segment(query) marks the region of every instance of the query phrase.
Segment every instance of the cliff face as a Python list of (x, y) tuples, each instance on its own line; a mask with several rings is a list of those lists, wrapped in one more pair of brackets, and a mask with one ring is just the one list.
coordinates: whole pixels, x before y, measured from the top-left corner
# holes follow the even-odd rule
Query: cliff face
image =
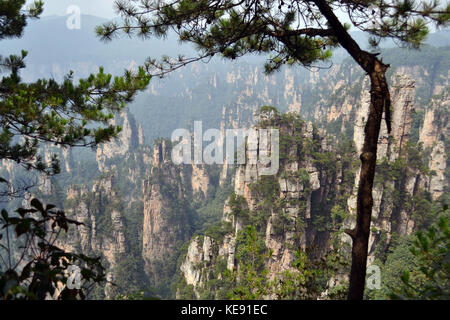
[(241, 61), (234, 63), (225, 63), (214, 59), (210, 64), (195, 63), (178, 70), (162, 81), (155, 80), (151, 82), (149, 90), (137, 99), (137, 103), (132, 108), (133, 112), (140, 118), (145, 118), (150, 112), (154, 118), (142, 124), (147, 138), (168, 137), (175, 128), (185, 128), (191, 126), (193, 121), (202, 120), (205, 128), (220, 128), (221, 122), (225, 121), (228, 129), (235, 126), (249, 128), (253, 121), (253, 113), (265, 105), (272, 105), (284, 112), (289, 110), (306, 114), (303, 109), (305, 93), (308, 104), (311, 90), (315, 89), (319, 76), (324, 73), (306, 71), (301, 68), (285, 68), (269, 76), (264, 74), (263, 61), (250, 63)]
[[(430, 209), (420, 209), (420, 200), (425, 199), (437, 199), (443, 194), (448, 182), (448, 178), (445, 173), (447, 165), (447, 155), (445, 151), (446, 134), (442, 135), (437, 132), (448, 133), (448, 98), (444, 91), (438, 99), (434, 98), (428, 107), (424, 108), (418, 104), (415, 96), (417, 84), (408, 74), (394, 76), (393, 83), (391, 87), (392, 111), (392, 133), (388, 135), (385, 123), (383, 121), (379, 139), (378, 152), (378, 165), (373, 194), (374, 201), (372, 230), (369, 243), (369, 262), (375, 259), (375, 252), (377, 247), (388, 248), (393, 234), (405, 236), (411, 234), (424, 220)], [(364, 118), (367, 113), (369, 102), (369, 97), (366, 90), (361, 97), (361, 106), (356, 116), (356, 125), (354, 131), (354, 140), (357, 152), (361, 152), (364, 135)], [(359, 173), (355, 180), (353, 195), (348, 199), (348, 207), (351, 217), (356, 215), (356, 190), (359, 180)], [(422, 123), (420, 131), (414, 141), (410, 141), (413, 135), (412, 126), (413, 121)], [(349, 217), (346, 227), (352, 227), (355, 219)], [(424, 113), (424, 118), (418, 117)], [(367, 82), (363, 87), (367, 88)], [(436, 117), (435, 114), (443, 115)]]
[(127, 110), (120, 115), (118, 115), (109, 123), (114, 126), (120, 126), (122, 130), (117, 138), (108, 143), (103, 144), (97, 148), (96, 158), (99, 170), (100, 171), (110, 170), (115, 168), (114, 164), (107, 164), (108, 160), (120, 157), (124, 157), (136, 150), (138, 146), (143, 145), (144, 140), (141, 126), (137, 124), (134, 118)]
[(192, 164), (192, 170), (191, 181), (192, 191), (195, 193), (200, 193), (200, 194), (202, 198), (206, 198), (208, 195), (208, 188), (210, 181), (210, 177), (205, 167), (205, 165), (200, 165)]
[[(192, 236), (195, 214), (194, 206), (199, 207), (216, 187), (210, 180), (218, 181), (218, 173), (212, 174), (205, 165), (175, 165), (171, 160), (171, 142), (163, 139), (156, 139), (152, 149), (142, 143), (144, 139), (140, 128), (130, 114), (125, 113), (114, 122), (124, 127), (116, 141), (103, 146), (97, 151), (96, 163), (103, 174), (90, 188), (84, 184), (69, 187), (67, 191), (67, 200), (64, 207), (68, 212), (88, 227), (75, 230), (67, 248), (84, 252), (92, 252), (103, 257), (107, 267), (108, 279), (115, 282), (130, 278), (137, 283), (141, 281), (149, 287), (155, 288), (159, 294), (169, 297), (172, 278), (176, 271), (177, 260), (180, 253), (180, 247)], [(118, 289), (106, 285), (105, 294), (108, 298), (114, 297)], [(126, 275), (131, 272), (137, 273), (132, 275)]]
[[(128, 287), (133, 288), (132, 283), (142, 277), (143, 270), (136, 270), (142, 267), (142, 253), (138, 252), (142, 242), (143, 202), (142, 182), (152, 165), (152, 152), (147, 146), (143, 145), (142, 131), (130, 113), (123, 113), (114, 120), (114, 125), (120, 125), (123, 129), (117, 140), (99, 147), (93, 163), (95, 167), (89, 172), (84, 166), (90, 162), (82, 158), (76, 162), (74, 173), (81, 175), (82, 183), (69, 185), (65, 192), (66, 201), (62, 206), (68, 214), (85, 225), (71, 231), (71, 234), (63, 239), (63, 246), (71, 251), (81, 252), (102, 257), (102, 262), (106, 268), (107, 280), (119, 286), (113, 286), (107, 283), (104, 288), (96, 289), (95, 298), (113, 298), (119, 293), (124, 293), (123, 281), (128, 275)], [(90, 173), (98, 177), (91, 183), (94, 177), (85, 177)], [(77, 175), (74, 179), (81, 179)], [(135, 273), (131, 276), (126, 274)]]
[[(397, 75), (391, 89), (392, 111), (391, 120), (392, 130), (390, 136), (387, 131), (386, 122), (382, 123), (378, 144), (377, 158), (378, 166), (373, 192), (372, 226), (369, 242), (369, 265), (374, 259), (375, 248), (379, 246), (388, 247), (392, 234), (409, 235), (414, 229), (415, 223), (411, 216), (413, 209), (406, 210), (406, 205), (398, 205), (399, 197), (411, 198), (421, 191), (417, 187), (417, 183), (421, 178), (419, 170), (408, 165), (408, 142), (411, 131), (412, 116), (414, 111), (415, 82), (407, 75)], [(353, 138), (356, 148), (357, 154), (361, 154), (364, 140), (364, 127), (370, 103), (370, 97), (368, 91), (368, 81), (365, 79), (361, 96), (361, 106), (356, 115), (356, 123)], [(355, 224), (357, 188), (359, 181), (359, 170), (355, 177), (353, 192), (348, 199), (348, 210), (350, 214), (345, 223), (345, 228), (352, 228)], [(400, 163), (399, 157), (406, 161), (396, 173), (401, 176), (402, 182), (394, 180), (390, 169)], [(393, 198), (393, 190), (399, 190), (401, 194)], [(349, 237), (343, 235), (342, 240), (351, 244)]]
[[(335, 247), (352, 243), (348, 236), (339, 232), (354, 225), (356, 213), (356, 193), (359, 180), (359, 163), (357, 155), (361, 152), (364, 139), (364, 126), (370, 102), (367, 80), (362, 79), (352, 87), (342, 88), (338, 82), (332, 90), (342, 93), (344, 99), (323, 109), (319, 106), (314, 114), (320, 124), (338, 121), (342, 125), (335, 127), (338, 132), (346, 133), (349, 126), (353, 128), (353, 148), (343, 151), (343, 147), (308, 124), (298, 127), (291, 127), (295, 120), (289, 119), (290, 125), (280, 126), (284, 137), (295, 137), (302, 143), (283, 142), (288, 145), (278, 174), (274, 177), (265, 177), (258, 174), (260, 164), (249, 164), (260, 151), (260, 140), (249, 138), (246, 143), (247, 164), (238, 166), (235, 175), (234, 194), (225, 204), (224, 213), (219, 232), (210, 232), (192, 239), (180, 269), (185, 285), (191, 288), (195, 298), (220, 298), (225, 284), (224, 280), (225, 269), (235, 273), (242, 267), (237, 256), (239, 249), (239, 239), (248, 225), (255, 225), (269, 255), (264, 260), (264, 267), (272, 281), (285, 271), (291, 271), (297, 247), (306, 250), (314, 247), (315, 253), (310, 256), (323, 256)], [(378, 257), (376, 252), (382, 252), (390, 246), (393, 235), (407, 236), (428, 220), (431, 208), (423, 205), (444, 194), (448, 186), (448, 106), (448, 96), (445, 85), (432, 91), (439, 97), (434, 97), (428, 107), (416, 96), (417, 84), (409, 74), (394, 74), (391, 79), (392, 117), (392, 132), (388, 135), (385, 122), (381, 126), (378, 149), (378, 165), (373, 194), (374, 201), (372, 226), (369, 244), (369, 266)], [(350, 95), (347, 91), (360, 87), (359, 98)], [(345, 282), (345, 275), (337, 273), (333, 279), (340, 279), (340, 283)], [(192, 294), (179, 288), (179, 298)], [(282, 205), (267, 205), (267, 201), (280, 201)], [(416, 69), (404, 69), (410, 73)], [(275, 193), (267, 194), (267, 188)]]
[[(117, 203), (117, 194), (114, 188), (114, 177), (111, 176), (104, 179), (99, 180), (93, 185), (90, 196), (85, 188), (81, 187), (80, 189), (73, 187), (68, 190), (68, 195), (67, 200), (79, 202), (76, 209), (69, 209), (69, 213), (73, 213), (77, 220), (83, 222), (86, 226), (80, 228), (79, 239), (76, 235), (73, 239), (74, 241), (78, 240), (82, 250), (87, 252), (91, 251), (102, 252), (106, 258), (112, 269), (117, 262), (117, 258), (121, 253), (125, 253), (126, 248), (123, 221), (120, 214), (121, 204)], [(100, 236), (97, 229), (102, 222), (112, 233), (102, 232)], [(91, 230), (87, 226), (93, 226)]]
[[(273, 147), (259, 135), (260, 127), (256, 127), (258, 134), (249, 136), (246, 142), (246, 164), (239, 165), (236, 171), (234, 192), (225, 204), (222, 221), (216, 229), (207, 231), (203, 236), (192, 239), (180, 268), (186, 285), (192, 286), (195, 298), (221, 298), (221, 288), (214, 284), (212, 288), (211, 282), (223, 280), (225, 270), (233, 271), (240, 269), (239, 257), (239, 240), (249, 225), (255, 226), (258, 236), (264, 244), (265, 251), (270, 253), (264, 263), (269, 279), (273, 280), (284, 272), (293, 270), (292, 264), (296, 257), (296, 248), (309, 249), (314, 247), (314, 255), (320, 255), (330, 246), (331, 236), (331, 229), (318, 227), (320, 223), (330, 223), (331, 206), (327, 199), (345, 192), (344, 183), (337, 187), (336, 180), (342, 178), (343, 174), (351, 174), (351, 169), (341, 165), (345, 162), (333, 156), (324, 136), (309, 123), (302, 122), (295, 114), (275, 115), (260, 122), (265, 127), (277, 127), (280, 131), (280, 168), (276, 176), (261, 176), (261, 169), (265, 167), (258, 155)], [(335, 169), (331, 170), (325, 164), (332, 161), (337, 161)], [(322, 159), (319, 154), (327, 155)]]
[[(69, 235), (65, 238), (61, 239), (63, 247), (68, 251), (88, 253), (98, 255), (104, 258), (104, 263), (107, 267), (107, 280), (114, 282), (116, 277), (115, 273), (115, 269), (120, 260), (129, 248), (126, 241), (126, 232), (122, 215), (124, 205), (119, 200), (115, 187), (114, 176), (108, 176), (95, 182), (91, 190), (89, 190), (84, 186), (77, 187), (73, 186), (68, 188), (65, 209), (67, 214), (83, 224), (75, 229), (71, 230)], [(111, 288), (110, 284), (105, 286), (105, 296), (110, 298), (109, 292)]]
[(448, 89), (444, 88), (435, 98), (433, 98), (429, 107), (425, 109), (425, 114), (423, 124), (420, 131), (419, 141), (423, 143), (423, 149), (430, 153), (429, 157), (428, 166), (432, 173), (430, 177), (423, 183), (434, 199), (439, 198), (449, 186), (449, 138), (450, 130), (449, 119), (450, 103)]
[(144, 196), (143, 203), (144, 212), (143, 227), (143, 244), (142, 255), (145, 262), (145, 271), (151, 279), (153, 284), (157, 286), (175, 272), (175, 266), (178, 249), (190, 236), (190, 211), (186, 196), (187, 192), (186, 187), (189, 183), (183, 173), (183, 168), (172, 164), (170, 160), (170, 151), (165, 140), (155, 143), (154, 152), (154, 165), (148, 178), (143, 183)]

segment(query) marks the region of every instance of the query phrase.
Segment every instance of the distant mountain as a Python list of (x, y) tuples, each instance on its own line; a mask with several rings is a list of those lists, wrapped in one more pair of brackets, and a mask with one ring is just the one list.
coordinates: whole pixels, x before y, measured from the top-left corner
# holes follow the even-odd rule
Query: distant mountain
[[(0, 54), (5, 55), (19, 52), (24, 49), (30, 52), (27, 61), (27, 65), (40, 64), (50, 64), (81, 62), (87, 62), (102, 65), (112, 62), (128, 61), (132, 60), (141, 63), (149, 56), (157, 58), (163, 55), (169, 55), (180, 54), (183, 50), (186, 54), (193, 51), (185, 46), (181, 46), (175, 38), (164, 40), (153, 39), (144, 41), (138, 39), (120, 38), (107, 43), (102, 42), (95, 34), (95, 28), (108, 20), (101, 18), (82, 14), (81, 21), (81, 29), (67, 29), (67, 17), (59, 16), (48, 16), (34, 21), (30, 21), (22, 38), (3, 41), (0, 50)], [(123, 65), (120, 69), (127, 66)]]
[[(439, 30), (435, 32), (429, 34), (424, 44), (440, 47), (446, 46), (450, 45), (450, 30), (446, 29), (442, 30)], [(367, 48), (368, 44), (369, 35), (361, 31), (355, 31), (350, 33), (362, 48)], [(386, 39), (380, 43), (380, 47), (385, 48), (392, 48), (398, 46), (394, 40), (390, 39)]]
[(449, 46), (450, 44), (450, 30), (446, 29), (447, 30), (440, 30), (440, 31), (429, 34), (426, 43), (430, 45), (438, 47)]
[[(425, 42), (425, 45), (429, 45), (437, 47), (444, 47), (450, 45), (450, 30), (446, 29), (447, 30), (441, 30), (429, 34)], [(369, 49), (369, 35), (361, 31), (354, 31), (350, 33), (357, 43), (364, 49)], [(350, 57), (348, 53), (342, 48), (337, 48), (339, 49), (334, 50), (332, 59), (334, 63), (339, 63), (346, 58)], [(394, 40), (390, 39), (386, 39), (380, 43), (380, 49), (387, 49), (398, 48), (399, 46)]]

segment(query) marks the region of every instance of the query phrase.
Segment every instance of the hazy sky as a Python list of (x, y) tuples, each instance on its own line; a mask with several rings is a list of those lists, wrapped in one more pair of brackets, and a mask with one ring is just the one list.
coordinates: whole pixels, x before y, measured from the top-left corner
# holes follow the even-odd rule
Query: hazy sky
[[(62, 16), (67, 15), (67, 9), (72, 5), (77, 5), (81, 9), (81, 13), (84, 14), (107, 18), (112, 18), (116, 15), (114, 11), (113, 6), (115, 0), (44, 0), (45, 7), (44, 12), (42, 16), (54, 15), (58, 15)], [(335, 13), (347, 23), (348, 19), (345, 15), (338, 11)], [(26, 0), (29, 2), (33, 2), (33, 0)]]
[[(44, 0), (44, 11), (43, 16), (52, 15), (67, 15), (67, 8), (72, 5), (77, 5), (81, 9), (81, 13), (100, 17), (111, 18), (115, 16), (114, 12), (113, 7), (114, 0)], [(28, 0), (28, 2), (32, 2), (32, 0)]]

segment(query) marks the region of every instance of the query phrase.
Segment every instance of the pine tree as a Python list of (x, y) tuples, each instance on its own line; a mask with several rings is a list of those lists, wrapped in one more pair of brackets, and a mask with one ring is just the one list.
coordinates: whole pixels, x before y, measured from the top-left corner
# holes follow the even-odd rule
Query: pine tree
[[(402, 44), (417, 48), (424, 40), (429, 30), (428, 25), (447, 26), (450, 15), (450, 3), (443, 5), (436, 0), (425, 1), (405, 0), (262, 0), (181, 0), (161, 1), (139, 0), (132, 1), (117, 0), (114, 5), (123, 18), (123, 23), (111, 22), (98, 27), (97, 32), (106, 41), (121, 33), (144, 38), (165, 36), (171, 31), (176, 33), (181, 41), (194, 43), (198, 49), (199, 56), (191, 58), (179, 57), (175, 59), (165, 57), (159, 61), (150, 58), (146, 64), (147, 70), (152, 73), (163, 75), (194, 61), (207, 60), (217, 54), (230, 59), (235, 59), (249, 53), (265, 53), (269, 55), (265, 68), (268, 73), (278, 69), (285, 64), (309, 67), (328, 59), (331, 54), (330, 49), (339, 46), (343, 47), (367, 74), (371, 83), (371, 102), (365, 130), (365, 137), (361, 160), (361, 167), (357, 198), (357, 219), (355, 228), (347, 231), (353, 241), (349, 299), (362, 299), (364, 290), (369, 236), (373, 202), (372, 193), (376, 162), (377, 144), (383, 113), (390, 132), (390, 96), (385, 73), (389, 67), (377, 54), (362, 49), (348, 32), (351, 26), (370, 35), (370, 43), (375, 47), (383, 38), (392, 38)], [(344, 12), (351, 24), (343, 23), (341, 18), (336, 15), (337, 11)]]
[[(61, 147), (88, 146), (93, 147), (114, 137), (121, 131), (120, 127), (108, 125), (108, 121), (113, 117), (113, 113), (122, 109), (126, 103), (132, 101), (137, 92), (146, 88), (151, 78), (142, 67), (137, 73), (127, 72), (121, 77), (112, 77), (100, 68), (99, 73), (74, 83), (72, 71), (61, 84), (52, 79), (41, 79), (31, 83), (22, 82), (19, 72), (24, 68), (27, 52), (22, 51), (20, 55), (0, 56), (0, 73), (8, 73), (0, 79), (0, 160), (12, 160), (30, 170), (32, 169), (48, 174), (55, 174), (59, 172), (58, 160), (55, 156), (50, 163), (45, 163), (38, 155), (39, 146), (43, 143), (50, 143)], [(58, 210), (52, 205), (43, 205), (38, 199), (32, 199), (30, 208), (19, 208), (14, 215), (9, 215), (6, 210), (1, 210), (0, 224), (1, 228), (0, 239), (0, 299), (46, 299), (49, 295), (61, 299), (85, 299), (90, 286), (106, 281), (104, 269), (99, 258), (92, 258), (82, 254), (70, 253), (56, 246), (58, 237), (62, 231), (67, 232), (69, 227), (82, 224), (67, 217), (63, 211)], [(21, 37), (28, 19), (38, 18), (43, 9), (43, 1), (36, 1), (26, 8), (26, 0), (0, 0), (0, 40)], [(71, 265), (77, 265), (85, 287), (68, 288), (70, 286), (59, 287), (70, 282), (70, 270)], [(12, 242), (21, 243), (20, 252), (16, 252)], [(0, 183), (10, 185), (8, 181), (0, 177)]]
[[(125, 104), (132, 101), (138, 91), (145, 89), (151, 77), (141, 67), (137, 73), (126, 71), (122, 77), (113, 77), (100, 68), (99, 72), (75, 83), (72, 71), (67, 75), (61, 84), (52, 79), (40, 79), (31, 83), (23, 82), (19, 73), (25, 66), (26, 51), (22, 51), (20, 55), (0, 56), (0, 73), (5, 74), (0, 80), (0, 160), (7, 159), (14, 161), (28, 169), (35, 169), (50, 174), (59, 172), (58, 162), (55, 157), (51, 163), (44, 163), (37, 154), (40, 143), (48, 143), (62, 147), (72, 147), (76, 146), (93, 147), (114, 137), (119, 133), (121, 128), (107, 124), (114, 113), (124, 108)], [(37, 18), (42, 13), (43, 1), (36, 1), (25, 9), (25, 0), (1, 0), (0, 5), (0, 40), (21, 37), (28, 19)], [(3, 178), (0, 182), (7, 183)]]

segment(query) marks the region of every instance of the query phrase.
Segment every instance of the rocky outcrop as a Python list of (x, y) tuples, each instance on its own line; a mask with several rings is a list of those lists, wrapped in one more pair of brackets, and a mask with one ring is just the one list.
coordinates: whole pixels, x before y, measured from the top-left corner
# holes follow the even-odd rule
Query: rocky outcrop
[[(378, 146), (377, 160), (378, 165), (373, 192), (372, 228), (369, 243), (369, 265), (375, 258), (376, 248), (382, 247), (387, 248), (390, 244), (393, 233), (405, 236), (410, 234), (418, 228), (423, 221), (420, 215), (429, 213), (418, 213), (420, 209), (415, 206), (417, 199), (428, 199), (424, 191), (428, 191), (433, 199), (437, 199), (443, 194), (448, 182), (445, 175), (447, 160), (442, 132), (448, 133), (448, 100), (444, 95), (437, 99), (433, 99), (431, 105), (426, 108), (423, 124), (419, 132), (418, 143), (409, 143), (413, 130), (412, 123), (422, 107), (416, 103), (416, 82), (407, 74), (398, 74), (393, 77), (393, 83), (391, 87), (392, 113), (392, 132), (388, 134), (385, 122), (382, 123)], [(370, 102), (367, 81), (363, 85), (364, 90), (361, 96), (361, 107), (356, 114), (356, 123), (353, 137), (358, 154), (361, 152), (364, 138), (364, 124)], [(359, 178), (359, 172), (355, 178), (353, 194), (348, 198), (348, 208), (350, 215), (346, 220), (343, 228), (352, 228), (355, 222), (356, 208), (356, 195)], [(350, 239), (345, 235), (341, 240), (351, 243)]]
[[(284, 157), (292, 161), (282, 161), (279, 174), (271, 178), (261, 176), (257, 156), (262, 145), (257, 136), (248, 138), (246, 144), (246, 164), (237, 167), (234, 179), (234, 195), (243, 199), (244, 212), (249, 211), (249, 217), (238, 216), (230, 202), (225, 203), (222, 224), (229, 224), (232, 229), (219, 237), (206, 234), (192, 239), (180, 269), (186, 283), (192, 286), (197, 298), (202, 297), (211, 284), (211, 279), (220, 280), (221, 275), (211, 271), (222, 261), (229, 271), (239, 270), (239, 263), (236, 255), (238, 236), (252, 220), (252, 215), (263, 214), (268, 208), (261, 204), (271, 198), (257, 187), (263, 185), (276, 189), (274, 201), (284, 202), (282, 207), (270, 207), (260, 230), (270, 256), (264, 263), (271, 279), (291, 268), (295, 253), (292, 248), (308, 249), (313, 244), (319, 257), (332, 248), (331, 239), (336, 232), (354, 226), (356, 211), (356, 193), (359, 180), (358, 167), (353, 163), (359, 163), (357, 157), (361, 152), (364, 139), (364, 127), (370, 103), (367, 80), (359, 84), (355, 82), (350, 90), (361, 88), (357, 97), (345, 93), (350, 89), (338, 82), (333, 89), (335, 97), (340, 91), (344, 98), (333, 105), (319, 105), (314, 116), (327, 122), (341, 121), (338, 132), (348, 132), (349, 123), (354, 121), (353, 138), (355, 149), (353, 154), (346, 154), (335, 145), (325, 143), (325, 132), (320, 132), (307, 122), (300, 129), (287, 126), (282, 129), (284, 136), (292, 137), (301, 132), (302, 145), (291, 143)], [(393, 233), (406, 236), (418, 229), (423, 221), (415, 204), (418, 199), (426, 199), (425, 191), (430, 192), (435, 200), (444, 193), (448, 184), (447, 170), (448, 120), (448, 99), (444, 92), (425, 109), (423, 125), (417, 135), (417, 114), (424, 108), (416, 99), (416, 81), (407, 74), (395, 74), (392, 78), (391, 92), (392, 108), (392, 132), (388, 134), (386, 124), (382, 122), (378, 150), (378, 167), (373, 192), (373, 220), (369, 244), (369, 265), (375, 259), (375, 248), (387, 248), (390, 244)], [(313, 140), (318, 148), (310, 154), (303, 147)], [(338, 278), (344, 281), (344, 274), (338, 274), (328, 282), (331, 288)], [(339, 237), (341, 242), (351, 244), (350, 238), (343, 234)], [(326, 162), (327, 154), (334, 154), (332, 162)], [(343, 215), (341, 223), (337, 222), (336, 213)], [(424, 147), (416, 143), (418, 136)], [(421, 162), (428, 153), (426, 163)], [(335, 69), (336, 74), (343, 71)]]
[(154, 151), (154, 165), (148, 178), (143, 183), (144, 196), (143, 203), (144, 208), (142, 257), (145, 263), (145, 272), (156, 286), (173, 274), (175, 266), (177, 250), (190, 236), (189, 214), (190, 216), (189, 206), (186, 202), (186, 187), (188, 184), (183, 173), (182, 168), (171, 163), (169, 155), (170, 151), (167, 147), (167, 143), (164, 140), (155, 142)]
[[(414, 106), (415, 90), (415, 82), (409, 75), (403, 74), (397, 74), (394, 83), (391, 87), (392, 104), (391, 125), (391, 135), (395, 142), (390, 147), (395, 150), (391, 150), (391, 161), (397, 156), (402, 154), (402, 149), (404, 149), (408, 141), (411, 132), (412, 116), (415, 110)], [(387, 133), (386, 123), (384, 121), (382, 130), (380, 134), (383, 142), (389, 139)], [(385, 156), (382, 152), (379, 157)]]
[[(84, 224), (79, 226), (75, 229), (71, 229), (67, 237), (61, 239), (61, 244), (66, 251), (76, 252), (91, 253), (103, 257), (105, 266), (107, 266), (107, 276), (113, 283), (115, 278), (115, 268), (128, 249), (126, 238), (126, 233), (123, 220), (121, 207), (123, 206), (118, 199), (118, 196), (115, 190), (115, 177), (111, 175), (104, 178), (98, 179), (93, 185), (90, 192), (86, 186), (70, 186), (67, 191), (67, 196), (65, 206), (66, 213), (71, 217)], [(108, 299), (111, 287), (108, 284), (105, 288), (105, 295)]]
[(423, 143), (423, 148), (430, 153), (429, 157), (428, 166), (431, 171), (431, 175), (425, 182), (425, 187), (430, 193), (434, 199), (438, 199), (444, 192), (449, 185), (449, 178), (446, 172), (449, 165), (448, 152), (447, 148), (449, 144), (450, 128), (449, 119), (450, 103), (448, 91), (443, 90), (442, 94), (432, 100), (430, 106), (426, 109), (423, 124), (420, 130), (419, 141)]
[(137, 124), (133, 116), (128, 111), (124, 111), (113, 119), (110, 124), (114, 126), (120, 126), (122, 129), (117, 138), (107, 143), (105, 143), (98, 147), (96, 156), (99, 172), (108, 171), (114, 168), (114, 164), (111, 168), (107, 161), (117, 157), (124, 157), (128, 155), (133, 151), (137, 149), (138, 146), (143, 144), (144, 140), (143, 132), (141, 126)]
[(202, 270), (197, 266), (202, 265), (203, 262), (211, 260), (211, 253), (212, 239), (209, 237), (205, 237), (202, 244), (201, 238), (196, 238), (192, 240), (189, 246), (187, 253), (186, 258), (181, 265), (180, 269), (184, 275), (186, 283), (189, 285), (198, 286), (202, 284)]
[[(329, 232), (317, 232), (314, 215), (326, 216), (330, 210), (325, 203), (330, 189), (330, 179), (335, 179), (335, 174), (317, 167), (314, 157), (305, 146), (309, 143), (316, 144), (322, 152), (327, 152), (329, 148), (312, 124), (302, 122), (292, 113), (289, 120), (274, 114), (269, 123), (280, 127), (281, 144), (286, 146), (280, 150), (281, 163), (278, 173), (273, 176), (261, 176), (261, 169), (268, 165), (261, 162), (258, 155), (272, 149), (270, 137), (262, 140), (258, 127), (254, 129), (259, 134), (250, 135), (246, 142), (246, 163), (238, 166), (235, 176), (235, 186), (233, 196), (225, 203), (222, 225), (229, 225), (231, 229), (220, 237), (208, 234), (191, 240), (187, 253), (181, 265), (181, 271), (187, 284), (193, 286), (195, 296), (200, 297), (204, 291), (209, 291), (208, 284), (212, 277), (219, 281), (223, 274), (212, 272), (222, 260), (229, 271), (239, 269), (239, 263), (236, 258), (238, 238), (250, 221), (254, 221), (264, 241), (265, 246), (270, 255), (265, 262), (269, 279), (273, 279), (284, 272), (292, 269), (296, 248), (300, 247), (306, 249), (314, 244), (318, 244), (318, 250), (326, 250), (329, 239)], [(238, 201), (243, 208), (235, 208)], [(322, 213), (314, 208), (322, 207)], [(293, 139), (291, 144), (284, 139)]]
[(210, 180), (210, 178), (204, 165), (199, 165), (193, 164), (192, 167), (191, 184), (193, 192), (196, 193), (200, 192), (203, 196), (205, 198), (207, 197), (208, 193), (208, 187)]
[[(414, 221), (411, 217), (411, 210), (407, 210), (403, 207), (398, 207), (392, 197), (392, 190), (400, 188), (402, 193), (412, 198), (417, 191), (416, 182), (419, 177), (418, 169), (410, 170), (404, 167), (402, 174), (405, 179), (400, 185), (392, 180), (376, 180), (373, 190), (372, 229), (369, 241), (369, 253), (373, 254), (377, 245), (387, 245), (390, 241), (392, 232), (398, 232), (403, 235), (410, 234), (414, 229)], [(391, 88), (391, 95), (392, 107), (391, 122), (392, 132), (388, 135), (386, 123), (382, 122), (378, 143), (377, 160), (380, 163), (384, 162), (388, 167), (401, 156), (405, 156), (407, 145), (411, 131), (412, 117), (414, 110), (415, 81), (407, 75), (396, 75), (394, 83)], [(357, 154), (361, 154), (364, 138), (364, 128), (370, 102), (370, 96), (368, 90), (368, 80), (366, 79), (363, 85), (363, 91), (361, 95), (361, 106), (356, 115), (356, 122), (353, 139), (356, 147)], [(350, 215), (346, 220), (343, 228), (352, 228), (355, 224), (357, 188), (359, 181), (359, 170), (356, 175), (352, 194), (348, 199), (348, 208)], [(350, 244), (352, 240), (345, 234), (341, 239)], [(383, 244), (378, 244), (382, 233), (386, 236)], [(374, 259), (374, 255), (369, 255), (369, 262)], [(376, 176), (380, 176), (381, 167), (377, 172)]]
[(431, 175), (427, 184), (427, 188), (430, 193), (434, 199), (438, 199), (444, 192), (446, 188), (449, 184), (449, 178), (446, 174), (446, 170), (448, 165), (448, 156), (446, 152), (445, 146), (443, 141), (439, 140), (433, 146), (430, 156), (429, 167), (431, 171)]

